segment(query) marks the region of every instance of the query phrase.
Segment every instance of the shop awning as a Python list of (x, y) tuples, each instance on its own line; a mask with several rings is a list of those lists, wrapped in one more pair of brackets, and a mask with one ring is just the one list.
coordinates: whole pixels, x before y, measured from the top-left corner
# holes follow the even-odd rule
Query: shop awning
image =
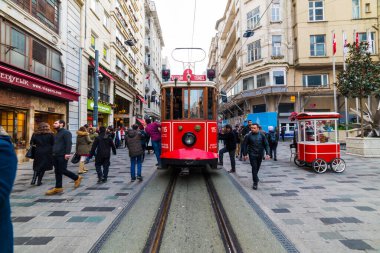
[(6, 83), (8, 85), (15, 86), (32, 91), (41, 93), (64, 100), (71, 101), (78, 101), (79, 94), (72, 88), (68, 86), (60, 85), (51, 81), (46, 80), (35, 76), (31, 74), (27, 74), (18, 70), (14, 68), (10, 68), (5, 66), (0, 66), (0, 82)]
[(138, 98), (142, 103), (147, 104), (146, 100), (142, 97), (137, 95)]
[(146, 125), (146, 124), (145, 120), (138, 118), (137, 117), (137, 121), (141, 123), (142, 125)]
[[(109, 79), (114, 80), (114, 79), (111, 74), (110, 74), (105, 70), (99, 66), (99, 68), (98, 66), (100, 72), (104, 75), (108, 77)], [(91, 65), (95, 67), (95, 63), (93, 59), (91, 62)]]

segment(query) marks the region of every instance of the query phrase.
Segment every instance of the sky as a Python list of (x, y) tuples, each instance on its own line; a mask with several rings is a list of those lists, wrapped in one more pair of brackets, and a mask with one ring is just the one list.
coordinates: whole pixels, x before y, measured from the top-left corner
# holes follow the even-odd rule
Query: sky
[[(216, 33), (215, 27), (216, 21), (223, 17), (224, 11), (228, 0), (154, 0), (156, 6), (165, 45), (162, 54), (163, 57), (167, 56), (170, 64), (171, 74), (182, 74), (184, 70), (183, 64), (173, 60), (171, 55), (174, 48), (191, 47), (193, 30), (194, 8), (196, 2), (195, 23), (194, 30), (193, 47), (198, 47), (204, 49), (206, 53), (206, 58), (201, 63), (196, 63), (194, 74), (204, 74), (207, 68), (208, 58), (208, 52), (211, 42), (212, 37), (214, 37)], [(184, 60), (188, 59), (188, 52), (183, 50), (181, 51), (177, 51), (176, 56), (178, 58), (185, 58)], [(200, 59), (203, 53), (199, 52), (193, 52), (193, 59), (197, 58)]]

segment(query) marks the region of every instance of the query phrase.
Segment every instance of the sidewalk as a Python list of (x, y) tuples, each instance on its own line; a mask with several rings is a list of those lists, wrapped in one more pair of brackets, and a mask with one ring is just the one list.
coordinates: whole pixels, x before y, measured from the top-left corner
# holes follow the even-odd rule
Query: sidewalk
[[(146, 155), (142, 171), (144, 179), (142, 183), (137, 182), (130, 183), (130, 170), (128, 153), (126, 149), (117, 149), (117, 157), (112, 156), (108, 182), (103, 184), (97, 184), (97, 177), (93, 162), (88, 164), (89, 172), (85, 174), (80, 187), (75, 189), (72, 181), (65, 176), (63, 180), (64, 193), (53, 196), (45, 196), (45, 192), (54, 185), (55, 181), (53, 171), (47, 172), (43, 180), (43, 185), (38, 187), (30, 185), (32, 174), (32, 163), (25, 163), (19, 166), (13, 191), (11, 196), (12, 216), (15, 241), (15, 252), (65, 252), (69, 253), (76, 252), (80, 253), (87, 252), (96, 241), (130, 200), (132, 195), (141, 188), (156, 169), (156, 159), (154, 154)], [(74, 172), (78, 172), (78, 165), (74, 165), (69, 162), (69, 169)]]
[[(252, 190), (252, 179), (250, 163), (237, 161), (237, 173), (233, 175), (246, 189), (254, 200), (280, 228), (296, 246), (302, 252), (351, 252), (355, 250), (364, 250), (368, 252), (380, 252), (380, 159), (370, 159), (347, 155), (342, 150), (342, 157), (347, 163), (346, 170), (340, 174), (335, 173), (330, 170), (323, 174), (317, 174), (310, 168), (299, 168), (294, 163), (289, 161), (290, 153), (289, 142), (280, 142), (278, 149), (278, 161), (263, 161), (259, 174), (260, 181), (258, 191)], [(228, 154), (224, 158), (224, 168), (229, 171), (230, 165)]]

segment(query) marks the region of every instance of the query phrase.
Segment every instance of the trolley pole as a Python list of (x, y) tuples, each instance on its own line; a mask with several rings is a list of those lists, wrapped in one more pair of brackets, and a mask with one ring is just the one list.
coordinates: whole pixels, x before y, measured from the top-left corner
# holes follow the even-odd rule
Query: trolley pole
[(99, 81), (99, 51), (97, 50), (95, 50), (95, 60), (94, 79), (94, 97), (93, 116), (93, 127), (97, 127), (98, 125), (98, 99)]

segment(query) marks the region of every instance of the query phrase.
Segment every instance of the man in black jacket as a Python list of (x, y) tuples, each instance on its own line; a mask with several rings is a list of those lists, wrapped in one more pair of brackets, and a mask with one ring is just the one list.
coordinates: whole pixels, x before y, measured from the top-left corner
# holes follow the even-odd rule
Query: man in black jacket
[(266, 136), (259, 131), (259, 124), (255, 123), (251, 125), (251, 131), (244, 140), (243, 145), (243, 151), (244, 159), (247, 159), (249, 154), (250, 163), (252, 167), (253, 189), (257, 190), (259, 181), (258, 174), (263, 158), (264, 148), (266, 153), (265, 159), (269, 159), (269, 147), (268, 142)]
[[(247, 122), (247, 126), (243, 126), (243, 128), (241, 132), (242, 138), (244, 139), (247, 135), (248, 134), (249, 134), (251, 130), (252, 120), (248, 120)], [(241, 143), (240, 150), (241, 148), (239, 160), (242, 161), (243, 155), (243, 148)]]
[[(90, 153), (90, 158), (94, 155), (96, 150), (95, 160), (95, 164), (96, 170), (98, 177), (98, 183), (103, 183), (107, 181), (107, 180), (109, 169), (110, 164), (111, 148), (114, 155), (116, 155), (116, 147), (111, 137), (107, 132), (106, 134), (106, 128), (104, 127), (100, 127), (99, 130), (99, 136), (96, 137), (92, 146)], [(103, 167), (103, 172), (102, 169), (102, 165)]]
[(234, 133), (233, 134), (231, 125), (227, 125), (225, 126), (226, 132), (223, 134), (219, 134), (219, 139), (224, 140), (225, 144), (225, 147), (220, 150), (219, 151), (219, 165), (223, 165), (223, 154), (227, 152), (229, 153), (231, 164), (231, 170), (229, 170), (229, 173), (232, 173), (236, 171), (235, 161), (236, 143), (236, 139)]
[(53, 165), (55, 169), (55, 173), (56, 183), (55, 187), (47, 191), (45, 195), (52, 195), (57, 194), (63, 192), (62, 183), (62, 179), (63, 175), (64, 175), (74, 180), (74, 186), (75, 188), (79, 187), (83, 176), (79, 176), (68, 170), (67, 169), (67, 163), (71, 156), (72, 140), (72, 136), (71, 132), (65, 129), (65, 120), (58, 120), (54, 122), (53, 127), (57, 130), (57, 134), (55, 135), (53, 149)]

